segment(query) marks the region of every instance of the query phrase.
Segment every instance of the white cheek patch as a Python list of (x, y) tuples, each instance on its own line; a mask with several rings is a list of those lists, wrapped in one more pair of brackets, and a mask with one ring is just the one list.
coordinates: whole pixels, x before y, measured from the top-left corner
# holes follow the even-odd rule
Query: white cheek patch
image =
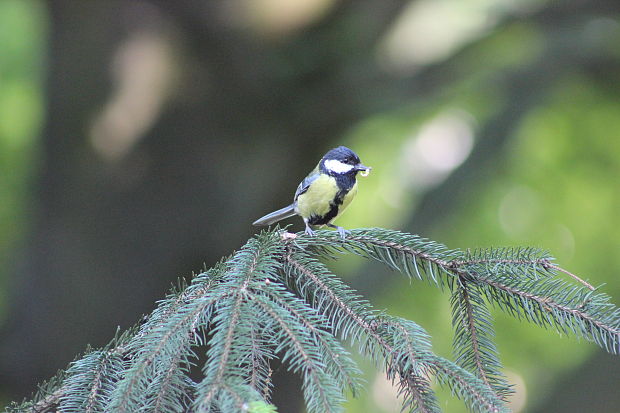
[(353, 171), (354, 166), (343, 163), (338, 160), (330, 159), (331, 160), (326, 160), (324, 164), (327, 169), (332, 172), (339, 174), (350, 172), (352, 169)]

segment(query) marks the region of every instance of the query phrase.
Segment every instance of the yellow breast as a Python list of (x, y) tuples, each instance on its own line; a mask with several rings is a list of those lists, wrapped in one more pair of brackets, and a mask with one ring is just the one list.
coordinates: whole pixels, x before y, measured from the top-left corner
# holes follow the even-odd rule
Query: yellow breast
[[(332, 204), (339, 190), (335, 180), (327, 175), (322, 175), (313, 182), (305, 193), (300, 195), (297, 200), (296, 212), (304, 218), (308, 218), (312, 216), (317, 216), (321, 217), (326, 215), (332, 207)], [(357, 192), (357, 182), (344, 197), (342, 205), (338, 205), (338, 215), (349, 205)], [(330, 221), (336, 218), (334, 216)]]

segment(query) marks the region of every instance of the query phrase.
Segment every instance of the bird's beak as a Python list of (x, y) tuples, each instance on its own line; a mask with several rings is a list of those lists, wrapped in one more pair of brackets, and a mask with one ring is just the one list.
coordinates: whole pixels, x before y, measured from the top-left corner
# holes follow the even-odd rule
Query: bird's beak
[(364, 165), (362, 164), (358, 164), (354, 167), (356, 171), (360, 171), (362, 176), (368, 176), (372, 168)]

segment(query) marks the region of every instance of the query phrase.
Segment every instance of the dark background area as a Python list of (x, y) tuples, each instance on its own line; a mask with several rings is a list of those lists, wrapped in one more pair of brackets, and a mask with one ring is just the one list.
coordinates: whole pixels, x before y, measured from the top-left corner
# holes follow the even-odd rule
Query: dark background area
[[(374, 170), (360, 185), (360, 194), (340, 223), (346, 227), (385, 226), (413, 232), (456, 248), (530, 244), (551, 251), (563, 266), (600, 285), (619, 303), (620, 117), (620, 5), (619, 1), (503, 1), (241, 0), (29, 1), (7, 0), (0, 4), (0, 277), (0, 395), (6, 402), (26, 396), (42, 381), (64, 367), (89, 344), (98, 347), (148, 313), (176, 279), (208, 267), (243, 244), (257, 230), (249, 224), (259, 216), (288, 204), (298, 183), (328, 148), (346, 143)], [(532, 412), (614, 412), (619, 404), (620, 361), (587, 344), (497, 315), (498, 343), (510, 380), (518, 384), (513, 410)], [(450, 355), (449, 299), (427, 285), (418, 285), (360, 261), (345, 260), (333, 266), (379, 308), (414, 319), (432, 334), (435, 349)], [(347, 405), (347, 411), (399, 412), (391, 387), (369, 366), (367, 395)], [(295, 385), (281, 368), (276, 378), (276, 403), (282, 412), (300, 411)], [(451, 399), (445, 411), (460, 411), (463, 406)], [(301, 220), (291, 220), (294, 230), (302, 230)]]

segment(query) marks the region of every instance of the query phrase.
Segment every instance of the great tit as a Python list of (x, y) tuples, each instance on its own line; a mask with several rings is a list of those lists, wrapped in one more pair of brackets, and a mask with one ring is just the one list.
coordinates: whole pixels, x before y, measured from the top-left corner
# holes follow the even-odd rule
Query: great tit
[(346, 231), (341, 227), (331, 223), (350, 203), (357, 192), (356, 174), (360, 171), (363, 177), (369, 173), (371, 168), (362, 164), (358, 156), (350, 149), (342, 145), (327, 152), (322, 158), (316, 167), (299, 185), (294, 196), (294, 200), (292, 204), (262, 217), (255, 221), (252, 225), (269, 225), (286, 218), (296, 215), (301, 216), (305, 224), (305, 234), (314, 235), (313, 227), (327, 226), (337, 229), (340, 235), (344, 239)]

